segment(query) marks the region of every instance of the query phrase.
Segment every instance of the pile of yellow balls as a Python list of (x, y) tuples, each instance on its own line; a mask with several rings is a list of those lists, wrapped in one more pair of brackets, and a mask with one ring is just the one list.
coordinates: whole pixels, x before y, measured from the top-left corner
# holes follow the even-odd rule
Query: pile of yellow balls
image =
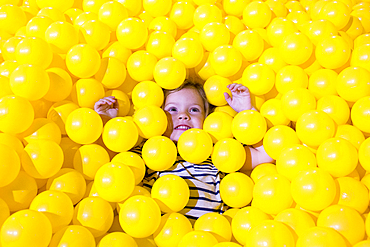
[[(285, 246), (312, 247), (370, 246), (369, 190), (370, 186), (370, 0), (177, 0), (0, 0), (0, 247), (42, 247), (111, 247), (115, 246), (136, 247), (190, 247)], [(210, 213), (203, 215), (193, 223), (180, 212), (189, 201), (189, 187), (182, 177), (167, 175), (156, 180), (150, 192), (141, 185), (148, 167), (156, 172), (166, 170), (174, 164), (178, 153), (187, 161), (198, 164), (211, 156), (214, 166), (227, 174), (220, 184), (220, 195), (229, 208), (224, 214)], [(207, 100), (217, 108), (205, 120), (203, 130), (193, 129), (184, 132), (177, 144), (162, 135), (167, 127), (167, 116), (161, 108), (164, 98), (162, 89), (175, 89), (187, 78), (199, 78), (203, 81)], [(228, 106), (223, 95), (230, 83), (241, 83), (249, 88), (253, 104), (258, 111), (244, 111), (237, 113)], [(243, 145), (263, 145), (269, 156), (276, 160), (276, 164), (260, 164), (247, 175), (238, 171), (247, 160)], [(118, 117), (104, 121), (94, 110), (94, 103), (106, 96), (114, 96), (119, 102)], [(130, 150), (147, 138), (140, 155)]]

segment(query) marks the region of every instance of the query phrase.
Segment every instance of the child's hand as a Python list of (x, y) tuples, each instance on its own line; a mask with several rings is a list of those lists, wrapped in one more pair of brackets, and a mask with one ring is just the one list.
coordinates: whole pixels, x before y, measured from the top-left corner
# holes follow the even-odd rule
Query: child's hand
[(118, 102), (115, 98), (114, 96), (109, 96), (101, 99), (97, 102), (96, 102), (94, 106), (94, 110), (100, 115), (107, 116), (111, 118), (117, 117), (118, 113)]
[(227, 86), (227, 87), (231, 92), (231, 97), (228, 93), (224, 93), (225, 98), (227, 102), (236, 112), (240, 112), (244, 110), (249, 110), (254, 109), (251, 103), (251, 99), (249, 89), (243, 85), (241, 84), (234, 83)]

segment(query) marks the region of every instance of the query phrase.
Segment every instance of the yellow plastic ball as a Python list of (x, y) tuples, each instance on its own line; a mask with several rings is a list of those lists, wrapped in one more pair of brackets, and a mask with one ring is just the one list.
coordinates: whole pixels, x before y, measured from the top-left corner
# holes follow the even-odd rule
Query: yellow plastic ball
[(332, 2), (328, 2), (323, 6), (318, 15), (319, 19), (324, 19), (329, 21), (333, 23), (338, 30), (342, 29), (346, 26), (350, 19), (350, 14), (351, 10), (344, 2), (338, 1), (334, 1)]
[(170, 19), (174, 21), (179, 29), (187, 29), (193, 26), (193, 16), (195, 11), (195, 7), (189, 2), (177, 2), (173, 3), (172, 8), (170, 14)]
[(352, 143), (351, 144), (355, 146), (358, 151), (363, 141), (365, 141), (365, 138), (363, 133), (356, 127), (352, 125), (344, 124), (345, 125), (341, 125), (337, 126), (337, 130), (335, 136), (337, 138), (342, 138), (347, 140)]
[(122, 163), (118, 162), (110, 162), (112, 163), (107, 163), (102, 166), (97, 170), (94, 181), (94, 185), (100, 197), (110, 202), (119, 202), (124, 200), (130, 196), (135, 186), (135, 179), (134, 174), (130, 168), (126, 165)]
[(184, 235), (192, 231), (192, 226), (189, 220), (183, 214), (177, 213), (169, 213), (162, 216), (161, 219), (160, 225), (157, 230), (153, 233), (153, 237), (156, 244), (161, 247), (168, 247), (177, 246), (180, 241)]
[(55, 22), (51, 24), (50, 24), (46, 30), (44, 35), (45, 39), (50, 45), (53, 51), (58, 53), (65, 54), (69, 51), (70, 48), (78, 44), (79, 39), (78, 37), (78, 33), (75, 27), (71, 24), (67, 22)]
[(213, 144), (211, 138), (206, 131), (199, 129), (189, 129), (180, 135), (177, 145), (178, 151), (181, 157), (185, 160), (191, 163), (198, 164), (204, 161), (211, 155), (213, 148)]
[(367, 83), (370, 79), (370, 72), (362, 67), (348, 67), (339, 73), (336, 82), (336, 88), (339, 95), (341, 97), (345, 100), (351, 102), (355, 102), (361, 98), (370, 95), (370, 85)]
[(104, 97), (104, 88), (102, 84), (102, 83), (95, 79), (91, 78), (87, 79), (80, 79), (74, 84), (72, 89), (71, 96), (72, 100), (81, 107), (88, 108), (94, 108), (94, 104), (100, 99)]
[(306, 230), (298, 239), (296, 243), (296, 247), (309, 247), (313, 245), (320, 247), (343, 247), (347, 246), (347, 245), (342, 235), (335, 230), (328, 227), (325, 227), (315, 226), (311, 228)]
[(208, 102), (216, 106), (222, 106), (227, 104), (224, 94), (225, 93), (231, 94), (229, 88), (228, 90), (227, 86), (232, 83), (229, 79), (218, 75), (214, 75), (207, 79), (203, 86)]
[(2, 120), (0, 123), (0, 131), (5, 133), (14, 134), (19, 133), (24, 131), (30, 127), (33, 121), (34, 117), (34, 111), (29, 101), (21, 97), (14, 95), (8, 95), (10, 96), (5, 96), (0, 99), (0, 116)]
[(360, 46), (359, 46), (353, 50), (352, 55), (350, 62), (350, 65), (353, 66), (358, 66), (366, 69), (369, 70), (370, 66), (370, 61), (368, 55), (370, 51), (370, 44), (365, 44)]
[(189, 246), (200, 247), (212, 247), (218, 243), (218, 241), (210, 232), (199, 230), (195, 230), (197, 231), (192, 231), (186, 234), (181, 240), (178, 246), (179, 247), (185, 247)]
[(326, 171), (320, 168), (312, 168), (303, 170), (296, 175), (292, 180), (291, 185), (291, 193), (294, 200), (298, 205), (307, 210), (318, 211), (322, 210), (329, 206), (334, 201), (337, 191), (335, 183), (333, 177)]
[(49, 245), (52, 235), (52, 227), (50, 222), (47, 217), (40, 212), (28, 209), (26, 209), (17, 212), (11, 215), (4, 223), (1, 229), (1, 242), (2, 246), (19, 246), (30, 245), (30, 243), (37, 243), (37, 245), (45, 247)]
[(136, 143), (138, 139), (138, 130), (132, 118), (126, 117), (117, 117), (110, 120), (105, 124), (102, 135), (103, 141), (107, 148), (115, 152), (124, 152), (130, 150)]
[(243, 12), (244, 9), (249, 2), (248, 0), (235, 1), (229, 0), (225, 0), (227, 1), (223, 1), (223, 8), (225, 12), (229, 15), (232, 15), (238, 17), (242, 16)]
[(367, 188), (364, 184), (357, 180), (351, 177), (340, 177), (335, 180), (339, 184), (338, 199), (337, 205), (344, 205), (352, 208), (356, 210), (361, 214), (363, 214), (367, 208), (369, 204), (369, 194)]
[(227, 173), (236, 172), (242, 168), (246, 159), (246, 152), (242, 144), (236, 140), (232, 138), (226, 138), (219, 140), (215, 145), (212, 154), (212, 160), (217, 169), (223, 172)]
[(20, 157), (23, 151), (24, 147), (20, 139), (17, 137), (11, 134), (4, 133), (0, 133), (0, 144), (3, 144), (15, 150), (19, 157)]
[(16, 58), (15, 54), (16, 48), (19, 43), (23, 38), (24, 37), (15, 36), (5, 40), (1, 49), (2, 55), (5, 61), (6, 60), (16, 60)]
[(172, 51), (172, 56), (182, 62), (183, 62), (186, 68), (193, 68), (200, 64), (204, 56), (204, 49), (200, 41), (196, 39), (192, 38), (182, 38), (177, 40), (173, 46)]
[(53, 23), (53, 20), (51, 18), (44, 16), (33, 16), (28, 22), (26, 26), (26, 33), (28, 37), (32, 36), (40, 38), (44, 40), (45, 40), (45, 32), (49, 26)]
[(34, 198), (37, 194), (38, 188), (35, 179), (22, 170), (21, 170), (18, 175), (11, 183), (0, 188), (0, 195), (7, 205), (11, 213), (12, 212), (18, 211), (23, 209), (27, 209)]
[(287, 225), (293, 229), (295, 234), (299, 236), (303, 234), (308, 230), (313, 227), (315, 227), (315, 222), (311, 216), (306, 212), (302, 210), (294, 208), (290, 208), (285, 210), (284, 210), (277, 214), (274, 220), (277, 221), (281, 222)]
[(84, 0), (82, 3), (82, 7), (85, 13), (86, 12), (92, 12), (97, 14), (100, 8), (106, 1), (102, 0), (96, 0), (86, 1)]
[(92, 247), (96, 246), (95, 240), (94, 237), (90, 231), (85, 227), (78, 225), (69, 225), (60, 230), (54, 234), (52, 238), (49, 246), (52, 247), (56, 247), (64, 244), (65, 245), (71, 245), (71, 244), (80, 246), (82, 245), (88, 247)]
[(290, 121), (284, 114), (282, 110), (281, 100), (280, 99), (272, 98), (274, 99), (270, 99), (263, 103), (261, 107), (260, 112), (265, 118), (268, 126), (270, 127), (278, 125), (287, 125), (291, 122)]
[(207, 3), (198, 6), (195, 10), (193, 16), (193, 22), (195, 26), (196, 27), (200, 30), (207, 24), (213, 22), (222, 22), (222, 13), (220, 9), (215, 5)]
[(169, 174), (171, 175), (166, 175), (162, 176), (155, 181), (152, 188), (151, 192), (151, 196), (158, 205), (162, 212), (167, 213), (178, 212), (182, 210), (187, 204), (189, 200), (190, 193), (188, 185), (184, 179), (178, 176)]
[(239, 70), (241, 68), (242, 62), (242, 56), (240, 52), (234, 47), (230, 45), (222, 45), (213, 50), (213, 52), (209, 55), (210, 57), (210, 63), (216, 74), (225, 77), (229, 77), (236, 74)]
[(266, 163), (262, 163), (254, 168), (251, 173), (250, 177), (251, 177), (254, 183), (256, 183), (258, 180), (266, 175), (272, 175), (277, 174), (276, 164)]
[(306, 31), (307, 36), (309, 37), (314, 45), (316, 45), (322, 40), (329, 37), (336, 35), (338, 35), (338, 31), (337, 29), (331, 21), (324, 19), (316, 19), (318, 20), (313, 20), (308, 26), (307, 30)]
[(72, 47), (68, 52), (66, 56), (66, 64), (69, 71), (75, 76), (81, 78), (88, 78), (92, 76), (99, 70), (101, 63), (101, 58), (99, 54), (91, 45), (85, 44), (79, 44)]
[(131, 152), (121, 152), (113, 157), (112, 162), (120, 162), (126, 165), (131, 169), (134, 174), (135, 180), (135, 185), (137, 185), (141, 182), (145, 175), (146, 169), (145, 164), (143, 160), (138, 154)]
[(198, 218), (195, 222), (194, 225), (194, 231), (205, 231), (210, 233), (220, 242), (226, 242), (231, 240), (232, 233), (231, 230), (231, 226), (227, 219), (224, 216), (217, 213), (206, 213)]
[(116, 31), (117, 28), (120, 22), (124, 19), (128, 17), (128, 12), (126, 8), (124, 7), (122, 3), (113, 1), (109, 1), (111, 2), (106, 2), (103, 4), (101, 6), (98, 13), (99, 19), (101, 22), (109, 26), (110, 31)]
[(352, 172), (356, 167), (358, 162), (358, 158), (357, 149), (348, 141), (344, 139), (340, 138), (330, 138), (322, 143), (317, 150), (316, 158), (317, 158), (318, 167), (329, 172), (333, 177), (340, 177), (345, 176)]
[(328, 96), (324, 96), (317, 101), (317, 110), (320, 110), (327, 113), (335, 122), (337, 125), (341, 125), (347, 123), (348, 120), (350, 115), (350, 110), (347, 102), (342, 98), (338, 96), (334, 95), (326, 95)]
[(74, 212), (73, 219), (73, 225), (80, 225), (85, 227), (92, 233), (94, 237), (98, 237), (104, 235), (108, 231), (111, 226), (113, 222), (113, 211), (109, 203), (103, 199), (99, 197), (88, 197), (81, 200), (77, 205)]
[(158, 228), (160, 224), (161, 218), (161, 212), (159, 207), (156, 202), (152, 198), (140, 195), (139, 195), (128, 198), (123, 204), (120, 211), (119, 216), (119, 221), (122, 228), (126, 233), (133, 237), (138, 238), (145, 238), (153, 234)]
[(309, 78), (309, 82), (308, 87), (309, 91), (317, 98), (315, 99), (319, 99), (322, 97), (328, 95), (337, 95), (337, 88), (336, 90), (337, 80), (338, 74), (334, 71), (330, 69), (320, 69), (314, 72), (313, 72)]
[(149, 27), (148, 26), (150, 33), (151, 31), (155, 32), (158, 31), (166, 33), (170, 35), (174, 38), (178, 37), (177, 36), (177, 27), (175, 22), (171, 19), (165, 16), (158, 16), (151, 21), (150, 20)]
[(252, 145), (257, 143), (262, 140), (262, 139), (265, 134), (267, 129), (267, 125), (265, 120), (263, 116), (259, 112), (251, 110), (246, 110), (237, 114), (234, 118), (232, 122), (232, 132), (234, 137), (239, 141), (244, 144), (248, 145)]
[(152, 170), (157, 171), (163, 171), (168, 169), (175, 163), (177, 156), (177, 151), (176, 146), (172, 140), (167, 137), (163, 136), (155, 136), (148, 139), (145, 143), (142, 150), (142, 156), (146, 166)]
[(250, 28), (264, 28), (270, 23), (272, 16), (272, 12), (269, 7), (265, 2), (257, 1), (253, 1), (255, 2), (251, 2), (244, 8), (243, 13), (243, 21), (246, 26)]
[(98, 113), (88, 108), (80, 108), (75, 110), (69, 114), (66, 120), (65, 125), (66, 132), (71, 139), (77, 143), (82, 144), (89, 144), (95, 142), (99, 138), (102, 133), (103, 127), (103, 123)]
[(240, 51), (243, 56), (244, 59), (248, 61), (252, 61), (258, 58), (262, 53), (264, 49), (264, 45), (262, 37), (258, 34), (258, 32), (251, 30), (244, 30), (246, 31), (239, 32), (235, 37), (233, 41), (233, 46)]
[(26, 25), (27, 21), (27, 19), (26, 15), (22, 9), (18, 6), (10, 4), (3, 4), (5, 5), (0, 6), (0, 25), (4, 31), (10, 34), (14, 34), (18, 31), (17, 30)]
[(247, 206), (248, 207), (241, 208), (235, 215), (233, 219), (231, 224), (232, 230), (233, 235), (238, 242), (243, 245), (247, 244), (246, 243), (246, 236), (249, 231), (258, 225), (262, 222), (270, 219), (269, 215), (265, 213), (261, 210), (255, 207)]
[(49, 89), (50, 85), (50, 80), (47, 73), (44, 69), (37, 65), (24, 64), (19, 66), (14, 70), (9, 79), (9, 83), (12, 91), (15, 95), (22, 97), (28, 100), (34, 101), (40, 99), (45, 96)]
[(253, 189), (253, 197), (252, 206), (256, 207), (260, 209), (264, 212), (268, 214), (277, 214), (283, 210), (291, 207), (293, 200), (290, 190), (291, 185), (289, 180), (285, 177), (279, 174), (273, 175), (267, 175), (258, 180), (255, 185)]
[(282, 95), (281, 101), (282, 103), (282, 109), (286, 117), (292, 121), (296, 121), (305, 113), (316, 108), (316, 100), (312, 93), (308, 90), (304, 88), (296, 88), (298, 89), (293, 89), (289, 91)]
[(297, 174), (302, 170), (312, 168), (316, 168), (317, 164), (315, 155), (306, 147), (302, 145), (296, 144), (287, 146), (282, 150), (280, 154), (276, 160), (276, 168), (278, 173), (283, 175), (292, 181)]
[(101, 66), (97, 73), (95, 74), (95, 78), (106, 88), (116, 88), (122, 85), (126, 78), (126, 67), (124, 63), (118, 59), (114, 57), (106, 57), (101, 60)]
[(116, 41), (115, 41), (111, 43), (103, 50), (102, 58), (111, 57), (116, 58), (122, 62), (123, 62), (125, 66), (127, 65), (127, 61), (130, 56), (132, 55), (132, 51), (129, 49), (120, 44), (120, 42)]
[(340, 205), (332, 205), (321, 212), (318, 218), (317, 222), (317, 226), (324, 227), (329, 227), (335, 230), (343, 236), (352, 246), (363, 239), (365, 235), (365, 225), (364, 221), (361, 216), (356, 210), (346, 206)]
[(171, 57), (167, 57), (159, 60), (156, 64), (154, 68), (153, 75), (155, 80), (162, 88), (167, 89), (174, 89), (178, 87), (182, 84), (185, 79), (186, 75), (186, 69), (184, 64), (179, 60), (175, 58)]
[(367, 138), (366, 140), (362, 142), (358, 151), (359, 161), (361, 165), (366, 171), (370, 170), (370, 163), (368, 158), (370, 153), (369, 154), (370, 146), (370, 138)]
[(322, 67), (329, 69), (336, 69), (344, 65), (350, 59), (351, 51), (349, 45), (341, 36), (330, 36), (332, 37), (325, 38), (318, 42), (317, 47), (316, 45), (315, 55), (318, 62)]
[(258, 60), (258, 64), (259, 63), (267, 65), (276, 73), (282, 68), (287, 65), (282, 58), (278, 48), (274, 47), (269, 47), (271, 48), (267, 48), (261, 55)]
[(25, 145), (26, 144), (27, 144), (34, 141), (41, 140), (47, 140), (52, 141), (58, 144), (60, 144), (61, 138), (61, 133), (59, 128), (56, 123), (48, 119), (44, 118), (36, 118), (33, 122), (31, 126), (24, 132), (20, 133), (17, 138), (21, 138)]
[(247, 206), (251, 201), (253, 192), (254, 184), (251, 178), (243, 173), (239, 172), (235, 172), (226, 175), (221, 181), (220, 186), (220, 194), (222, 199), (224, 203), (231, 207), (240, 208)]
[(290, 247), (291, 246), (295, 246), (295, 240), (293, 235), (290, 229), (285, 224), (278, 221), (271, 220), (267, 220), (262, 222), (258, 225), (249, 231), (246, 236), (246, 246), (257, 246), (261, 243), (267, 246), (271, 246), (278, 245)]
[(279, 17), (272, 19), (270, 24), (267, 26), (266, 31), (267, 36), (269, 43), (273, 46), (278, 48), (283, 42), (286, 38), (286, 37), (290, 35), (298, 32), (298, 29), (296, 25), (290, 19)]
[(364, 97), (355, 102), (357, 103), (355, 103), (352, 107), (351, 112), (351, 118), (353, 125), (362, 131), (366, 133), (370, 133), (370, 129), (368, 125), (367, 113), (370, 106), (370, 97)]
[(89, 12), (91, 11), (87, 12), (83, 12), (76, 16), (73, 22), (74, 26), (79, 29), (83, 24), (84, 23), (90, 20), (98, 20), (98, 14), (93, 12)]
[(69, 196), (75, 206), (83, 197), (85, 193), (86, 189), (86, 182), (82, 174), (74, 169), (68, 168), (62, 168), (57, 174), (52, 177), (48, 179), (46, 186), (47, 190), (55, 190), (63, 192)]
[(7, 185), (14, 181), (18, 175), (21, 167), (20, 159), (15, 149), (7, 145), (1, 143), (0, 146), (0, 172), (0, 179), (0, 187), (6, 186)]
[(263, 142), (264, 148), (266, 152), (271, 158), (276, 159), (279, 157), (283, 149), (291, 145), (298, 144), (300, 144), (300, 142), (297, 135), (293, 129), (287, 126), (283, 125), (278, 125), (269, 129), (266, 133), (264, 137)]
[(120, 43), (125, 47), (129, 49), (137, 49), (141, 47), (146, 42), (148, 35), (148, 30), (144, 23), (140, 19), (132, 17), (131, 17), (124, 19), (118, 26), (116, 32), (117, 38)]
[(148, 12), (151, 16), (155, 17), (159, 16), (163, 16), (167, 14), (170, 10), (172, 5), (172, 1), (168, 0), (143, 0), (143, 6), (144, 10)]
[(306, 35), (302, 33), (297, 32), (295, 33), (290, 34), (284, 38), (279, 48), (282, 55), (283, 60), (287, 63), (293, 65), (300, 65), (304, 63), (310, 58), (313, 51), (313, 47), (312, 43)]
[(48, 140), (34, 140), (25, 147), (21, 157), (23, 169), (31, 176), (35, 178), (42, 179), (50, 178), (56, 174), (61, 168), (63, 163), (64, 155), (62, 150), (58, 144), (52, 141)]
[(134, 115), (133, 119), (138, 128), (139, 134), (141, 137), (148, 139), (155, 136), (159, 136), (163, 134), (167, 128), (167, 117), (165, 113), (162, 109), (157, 106), (151, 105), (147, 105), (137, 110)]
[(162, 58), (171, 56), (172, 52), (172, 49), (175, 43), (175, 40), (172, 35), (166, 32), (160, 31), (155, 31), (150, 34), (147, 42), (146, 43), (146, 50), (150, 53), (156, 56), (157, 59), (162, 59)]
[(98, 246), (100, 247), (117, 246), (137, 247), (138, 247), (137, 243), (135, 241), (132, 237), (125, 233), (121, 232), (111, 232), (104, 236), (100, 241)]
[(49, 101), (54, 102), (58, 102), (63, 100), (67, 98), (70, 94), (72, 90), (72, 80), (70, 75), (64, 70), (60, 68), (54, 67), (56, 68), (50, 68), (46, 70), (47, 74), (48, 75), (50, 80), (50, 84), (49, 89), (43, 98)]
[(267, 65), (260, 63), (255, 63), (251, 64), (244, 70), (242, 78), (242, 84), (246, 86), (250, 91), (253, 94), (257, 95), (261, 95), (265, 94), (270, 91), (273, 87), (275, 82), (275, 74), (273, 70)]
[(79, 108), (80, 107), (76, 104), (70, 101), (65, 100), (53, 104), (50, 108), (47, 114), (47, 119), (51, 120), (57, 124), (62, 134), (66, 134), (65, 125), (66, 120), (69, 114), (75, 110)]
[(307, 88), (308, 84), (308, 77), (306, 73), (301, 67), (294, 65), (288, 65), (279, 70), (276, 75), (276, 80), (275, 85), (278, 92), (283, 94), (291, 90), (299, 88)]
[(207, 51), (211, 51), (211, 52), (219, 46), (228, 44), (230, 40), (230, 33), (226, 25), (222, 23), (215, 22), (211, 22), (203, 26), (199, 35), (200, 40), (203, 46)]
[(84, 22), (79, 29), (81, 34), (83, 34), (79, 37), (83, 39), (83, 41), (90, 45), (98, 51), (103, 49), (108, 45), (110, 38), (110, 32), (109, 27), (105, 24), (98, 20), (90, 20), (85, 22)]
[(84, 178), (89, 180), (93, 180), (98, 169), (102, 166), (110, 161), (109, 153), (101, 146), (96, 144), (87, 144), (89, 145), (84, 145), (78, 148), (75, 153), (73, 159), (73, 167), (78, 171), (83, 174)]
[(158, 60), (157, 59), (154, 55), (146, 51), (142, 50), (135, 52), (128, 58), (127, 63), (127, 70), (132, 79), (133, 79), (139, 82), (144, 81), (152, 80), (153, 78), (153, 70), (155, 67)]
[(32, 210), (38, 211), (43, 213), (49, 219), (52, 226), (52, 232), (54, 233), (60, 230), (66, 226), (72, 221), (74, 208), (71, 199), (67, 195), (62, 192), (58, 191), (53, 191), (49, 190), (41, 193), (36, 196), (31, 203), (30, 208)]
[(233, 118), (233, 117), (228, 114), (229, 113), (221, 112), (217, 112), (215, 111), (207, 116), (203, 124), (203, 130), (205, 130), (211, 137), (214, 143), (215, 143), (220, 140), (226, 138), (232, 138), (232, 133), (231, 126)]
[(36, 37), (26, 37), (17, 44), (16, 51), (15, 53), (18, 64), (24, 64), (37, 65), (45, 69), (49, 66), (53, 58), (53, 54), (51, 49), (48, 43), (44, 40), (40, 38)]
[(162, 106), (164, 100), (164, 96), (162, 88), (156, 83), (152, 81), (143, 81), (139, 83), (133, 88), (132, 95), (131, 94), (133, 104), (138, 108), (141, 108), (148, 105), (154, 105), (160, 107)]
[(5, 221), (10, 215), (9, 207), (8, 206), (4, 200), (2, 199), (0, 199), (0, 210), (1, 208), (0, 215), (0, 225), (2, 226)]

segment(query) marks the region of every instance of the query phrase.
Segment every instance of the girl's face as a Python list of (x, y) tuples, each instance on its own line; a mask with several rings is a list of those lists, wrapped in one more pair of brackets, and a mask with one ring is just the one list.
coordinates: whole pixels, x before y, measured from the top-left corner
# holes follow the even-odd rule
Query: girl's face
[(183, 88), (182, 90), (169, 94), (166, 99), (165, 102), (164, 110), (170, 113), (172, 117), (173, 126), (173, 130), (171, 134), (170, 139), (177, 142), (181, 134), (185, 131), (191, 128), (197, 128), (202, 129), (205, 116), (205, 109), (203, 101), (197, 90), (194, 88)]

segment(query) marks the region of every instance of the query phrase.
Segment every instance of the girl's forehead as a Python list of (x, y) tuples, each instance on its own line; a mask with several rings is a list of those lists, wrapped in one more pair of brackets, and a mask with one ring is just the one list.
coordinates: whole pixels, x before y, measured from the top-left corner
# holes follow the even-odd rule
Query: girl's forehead
[(166, 104), (170, 103), (174, 103), (184, 101), (188, 103), (192, 103), (204, 105), (203, 100), (200, 94), (197, 89), (193, 88), (184, 88), (180, 90), (179, 91), (170, 93), (166, 98)]

